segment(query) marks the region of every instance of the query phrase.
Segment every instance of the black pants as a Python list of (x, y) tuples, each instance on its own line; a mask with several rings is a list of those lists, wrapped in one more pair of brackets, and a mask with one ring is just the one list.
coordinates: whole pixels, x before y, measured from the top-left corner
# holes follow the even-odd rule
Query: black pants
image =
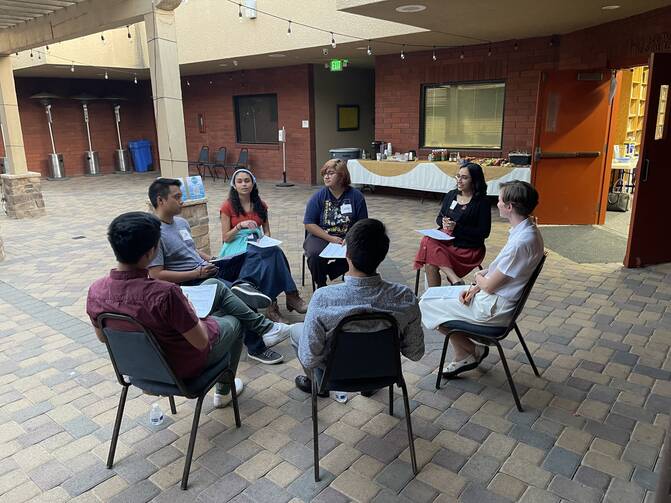
[(314, 282), (318, 288), (326, 285), (327, 276), (332, 280), (346, 273), (348, 269), (348, 265), (346, 259), (325, 259), (318, 256), (328, 244), (328, 242), (318, 237), (308, 233), (303, 245), (308, 265), (310, 271)]

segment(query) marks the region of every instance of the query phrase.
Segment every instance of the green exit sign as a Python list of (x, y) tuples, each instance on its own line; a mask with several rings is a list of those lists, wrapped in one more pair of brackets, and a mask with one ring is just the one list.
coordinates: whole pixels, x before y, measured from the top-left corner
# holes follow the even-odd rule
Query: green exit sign
[(347, 66), (349, 60), (345, 59), (332, 59), (330, 62), (330, 71), (334, 72), (338, 72), (343, 70), (343, 68)]

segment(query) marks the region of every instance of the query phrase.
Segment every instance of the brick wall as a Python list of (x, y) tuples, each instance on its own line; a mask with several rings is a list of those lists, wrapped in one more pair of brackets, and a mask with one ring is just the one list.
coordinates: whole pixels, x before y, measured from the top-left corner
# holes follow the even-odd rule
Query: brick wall
[(504, 114), (503, 144), (501, 150), (468, 151), (469, 155), (498, 157), (516, 149), (531, 151), (535, 126), (536, 108), (540, 78), (542, 70), (623, 68), (647, 63), (650, 52), (671, 51), (671, 6), (615, 22), (601, 25), (556, 38), (552, 46), (549, 37), (500, 42), (491, 46), (492, 56), (488, 55), (489, 45), (466, 46), (461, 59), (461, 48), (436, 51), (437, 61), (432, 61), (431, 51), (407, 53), (403, 62), (398, 54), (376, 57), (375, 65), (376, 81), (376, 139), (391, 142), (395, 151), (418, 150), (421, 156), (428, 154), (429, 150), (419, 150), (420, 130), (420, 97), (422, 84), (503, 79), (506, 83)]
[[(133, 84), (125, 82), (76, 79), (56, 79), (16, 78), (16, 84), (28, 169), (48, 176), (47, 155), (52, 152), (44, 107), (38, 101), (28, 98), (34, 94), (44, 91), (68, 98), (52, 101), (52, 109), (54, 137), (57, 152), (63, 154), (66, 176), (84, 175), (86, 166), (83, 152), (89, 150), (81, 103), (68, 97), (84, 93), (100, 97), (114, 95), (128, 97), (129, 101), (121, 103), (121, 120), (120, 127), (122, 139), (126, 148), (129, 140), (150, 139), (154, 148), (154, 159), (156, 159), (156, 134), (153, 110), (148, 83)], [(99, 152), (102, 173), (111, 173), (114, 169), (114, 152), (118, 146), (112, 102), (97, 101), (89, 104), (90, 127), (93, 149)]]
[[(201, 147), (208, 144), (212, 159), (218, 147), (226, 147), (228, 151), (228, 162), (235, 162), (242, 147), (248, 148), (251, 167), (256, 176), (260, 179), (281, 181), (282, 175), (282, 151), (280, 144), (262, 145), (237, 143), (233, 99), (234, 95), (276, 93), (278, 108), (278, 128), (285, 127), (287, 135), (286, 155), (288, 179), (293, 182), (312, 183), (314, 175), (313, 162), (314, 140), (311, 136), (311, 129), (301, 128), (301, 120), (311, 120), (311, 107), (310, 92), (312, 75), (309, 65), (232, 72), (183, 78), (182, 85), (187, 142), (189, 159), (197, 159)], [(201, 134), (198, 125), (198, 114), (203, 114), (207, 131)]]

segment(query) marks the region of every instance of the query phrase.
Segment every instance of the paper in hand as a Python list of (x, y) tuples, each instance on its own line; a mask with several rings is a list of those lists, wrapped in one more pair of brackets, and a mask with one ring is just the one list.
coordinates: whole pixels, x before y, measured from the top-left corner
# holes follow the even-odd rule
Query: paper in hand
[(342, 259), (346, 258), (346, 245), (344, 244), (342, 245), (334, 243), (329, 243), (319, 255), (321, 258), (332, 259)]
[(468, 289), (469, 287), (465, 285), (458, 285), (454, 286), (429, 287), (424, 293), (421, 298), (423, 299), (458, 299), (462, 291)]
[(454, 239), (454, 237), (449, 235), (442, 231), (437, 229), (424, 229), (422, 230), (416, 230), (416, 232), (434, 239), (442, 241), (448, 241)]
[(212, 309), (217, 289), (217, 284), (204, 284), (206, 285), (190, 286), (181, 286), (181, 290), (190, 302), (192, 303), (196, 310), (196, 315), (200, 318), (206, 318)]

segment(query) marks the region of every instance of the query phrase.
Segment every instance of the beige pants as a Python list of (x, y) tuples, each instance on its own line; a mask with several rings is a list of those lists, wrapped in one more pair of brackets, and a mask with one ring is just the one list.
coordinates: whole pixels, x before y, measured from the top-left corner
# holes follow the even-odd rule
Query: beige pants
[(422, 316), (422, 323), (426, 328), (435, 329), (445, 322), (457, 320), (488, 326), (505, 326), (510, 322), (516, 303), (507, 300), (494, 294), (489, 294), (480, 290), (468, 305), (464, 305), (457, 299), (421, 299), (419, 305)]

